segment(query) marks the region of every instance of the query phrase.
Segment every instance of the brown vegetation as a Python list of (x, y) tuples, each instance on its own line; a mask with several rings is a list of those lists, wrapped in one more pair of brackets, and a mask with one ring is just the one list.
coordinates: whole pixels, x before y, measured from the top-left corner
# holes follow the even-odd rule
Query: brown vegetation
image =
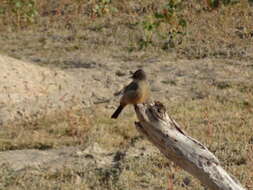
[[(226, 5), (220, 4), (217, 8), (212, 6), (204, 1), (182, 1), (179, 8), (175, 9), (170, 16), (167, 15), (169, 8), (165, 6), (170, 0), (119, 0), (73, 1), (69, 0), (49, 1), (15, 0), (2, 0), (0, 6), (0, 53), (21, 59), (28, 60), (40, 65), (65, 69), (78, 68), (83, 64), (78, 58), (90, 60), (103, 60), (109, 57), (120, 63), (112, 65), (116, 68), (106, 68), (106, 61), (100, 61), (101, 67), (105, 66), (104, 73), (109, 70), (114, 73), (122, 68), (126, 70), (132, 70), (140, 65), (145, 65), (151, 79), (159, 81), (167, 91), (154, 90), (155, 98), (162, 98), (168, 109), (169, 113), (191, 135), (206, 145), (221, 161), (224, 168), (237, 177), (243, 185), (249, 189), (253, 188), (253, 128), (253, 88), (252, 84), (253, 68), (253, 7), (251, 1), (244, 0)], [(0, 189), (71, 189), (167, 189), (169, 177), (169, 189), (192, 189), (199, 190), (204, 188), (195, 179), (179, 169), (156, 152), (146, 156), (121, 159), (112, 168), (97, 168), (93, 166), (85, 168), (62, 169), (58, 171), (25, 170), (18, 172), (13, 171), (7, 167), (3, 167), (0, 171)], [(134, 113), (127, 110), (119, 120), (113, 122), (109, 117), (113, 109), (108, 108), (108, 104), (101, 103), (86, 110), (68, 110), (56, 116), (24, 124), (20, 126), (10, 126), (0, 130), (0, 147), (2, 151), (27, 148), (46, 149), (64, 146), (79, 145), (85, 147), (96, 142), (106, 149), (124, 154), (129, 148), (141, 144), (141, 149), (149, 149), (151, 145), (140, 137), (133, 125), (135, 119)], [(120, 86), (120, 82), (127, 79), (123, 77), (113, 88)], [(116, 77), (122, 77), (119, 72)], [(18, 6), (17, 2), (24, 3)]]

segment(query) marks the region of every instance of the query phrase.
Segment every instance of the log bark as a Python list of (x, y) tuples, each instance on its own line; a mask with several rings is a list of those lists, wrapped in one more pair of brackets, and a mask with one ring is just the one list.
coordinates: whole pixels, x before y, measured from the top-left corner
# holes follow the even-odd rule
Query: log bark
[(245, 190), (240, 183), (236, 178), (226, 172), (222, 167), (219, 161), (206, 147), (196, 140), (186, 134), (175, 121), (167, 114), (164, 106), (159, 102), (155, 102), (153, 103), (145, 104), (141, 104), (135, 105), (135, 109), (139, 122), (135, 123), (137, 130), (146, 136), (154, 145), (158, 147), (161, 152), (169, 159), (180, 167), (188, 172), (200, 180), (203, 185), (213, 190)]

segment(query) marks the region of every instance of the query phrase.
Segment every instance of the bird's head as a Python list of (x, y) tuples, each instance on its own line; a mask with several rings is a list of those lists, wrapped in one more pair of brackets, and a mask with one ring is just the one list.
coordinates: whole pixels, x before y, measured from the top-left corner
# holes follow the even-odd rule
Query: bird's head
[(146, 78), (146, 73), (141, 69), (139, 69), (133, 73), (131, 77), (132, 78), (136, 80), (145, 80)]

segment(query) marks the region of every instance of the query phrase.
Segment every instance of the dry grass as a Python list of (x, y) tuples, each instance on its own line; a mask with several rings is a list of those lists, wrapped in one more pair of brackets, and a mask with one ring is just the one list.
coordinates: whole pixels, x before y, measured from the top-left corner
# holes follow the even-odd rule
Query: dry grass
[[(172, 164), (168, 161), (158, 152), (142, 157), (134, 157), (123, 159), (113, 166), (108, 168), (98, 168), (92, 165), (87, 169), (80, 166), (72, 169), (67, 168), (55, 171), (43, 171), (40, 169), (28, 169), (17, 173), (7, 168), (2, 168), (0, 181), (4, 182), (0, 188), (9, 189), (15, 189), (35, 187), (39, 187), (39, 189), (110, 189), (166, 189), (169, 183), (167, 179), (170, 179), (174, 189), (203, 189), (197, 180)], [(252, 169), (253, 162), (252, 135), (252, 126), (253, 122), (252, 115), (252, 105), (238, 103), (239, 97), (235, 101), (225, 100), (219, 100), (213, 97), (199, 100), (188, 100), (183, 103), (175, 102), (170, 104), (168, 112), (180, 123), (189, 134), (207, 145), (210, 150), (219, 158), (226, 170), (235, 175), (237, 179), (249, 189), (253, 188)], [(107, 113), (102, 113), (98, 111), (98, 115), (94, 116), (92, 126), (87, 133), (81, 133), (84, 137), (85, 141), (82, 145), (89, 144), (96, 142), (104, 148), (114, 152), (119, 151), (123, 154), (130, 147), (137, 143), (143, 143), (143, 147), (153, 146), (141, 138), (133, 126), (134, 119), (133, 114), (125, 114), (125, 117), (121, 117), (119, 121), (113, 122), (109, 119)], [(32, 125), (22, 128), (31, 137), (22, 139), (26, 141), (27, 146), (23, 146), (19, 138), (9, 138), (10, 143), (17, 143), (18, 148), (40, 148), (51, 143), (52, 147), (66, 145), (71, 145), (82, 144), (78, 141), (75, 141), (73, 136), (69, 136), (66, 132), (66, 128), (61, 128), (59, 124), (55, 125), (48, 125), (43, 125), (44, 131), (39, 128), (30, 130)], [(35, 131), (48, 138), (47, 140), (33, 136), (31, 131)], [(249, 102), (253, 102), (253, 93), (246, 93)], [(41, 147), (36, 147), (39, 142)], [(85, 127), (81, 121), (79, 124)], [(54, 128), (55, 133), (52, 132)]]
[[(99, 1), (89, 1), (89, 3), (80, 3), (67, 0), (55, 1), (40, 1), (35, 7), (39, 14), (33, 17), (34, 21), (28, 21), (14, 14), (6, 3), (6, 12), (0, 14), (0, 53), (7, 54), (18, 58), (31, 60), (42, 65), (47, 64), (64, 68), (69, 67), (68, 59), (78, 54), (85, 54), (89, 55), (93, 52), (123, 60), (140, 60), (157, 55), (163, 57), (174, 54), (180, 58), (196, 59), (207, 58), (222, 58), (252, 62), (253, 58), (252, 50), (253, 38), (253, 10), (248, 1), (244, 0), (237, 4), (210, 11), (205, 3), (199, 4), (192, 0), (184, 2), (185, 9), (178, 14), (183, 16), (187, 21), (186, 34), (182, 36), (174, 36), (172, 40), (175, 47), (164, 48), (171, 36), (164, 39), (158, 35), (169, 35), (167, 29), (171, 27), (171, 23), (167, 23), (148, 34), (152, 36), (153, 41), (145, 49), (140, 49), (140, 41), (146, 38), (146, 32), (141, 23), (149, 19), (156, 12), (161, 10), (166, 1), (142, 1), (112, 1), (105, 5)], [(252, 83), (243, 81), (239, 83), (233, 82), (215, 81), (212, 85), (207, 87), (206, 83), (191, 84), (192, 91), (197, 94), (198, 98), (186, 98), (182, 101), (166, 102), (169, 112), (184, 128), (188, 133), (202, 142), (220, 159), (224, 167), (235, 176), (249, 189), (253, 189), (253, 116), (253, 88)], [(143, 157), (121, 160), (118, 165), (111, 168), (94, 170), (95, 166), (85, 170), (81, 167), (73, 170), (67, 169), (53, 172), (49, 171), (26, 170), (18, 173), (4, 167), (0, 170), (0, 189), (118, 189), (166, 189), (169, 185), (175, 189), (204, 189), (195, 179), (173, 165), (158, 153), (147, 157)], [(99, 107), (93, 111), (94, 115), (89, 118), (82, 116), (87, 114), (79, 110), (66, 112), (48, 119), (42, 119), (38, 121), (17, 126), (10, 126), (0, 131), (0, 150), (8, 150), (30, 148), (45, 149), (69, 145), (85, 145), (97, 142), (106, 149), (124, 152), (135, 143), (139, 143), (144, 141), (133, 127), (134, 115), (126, 115), (116, 122), (108, 118), (108, 113), (100, 111)], [(238, 66), (238, 77), (245, 74)], [(248, 65), (248, 71), (252, 70), (252, 65)], [(228, 76), (230, 71), (222, 71)], [(147, 147), (152, 145), (145, 142)]]
[(87, 114), (81, 110), (68, 110), (49, 117), (43, 118), (43, 117), (37, 120), (25, 121), (27, 122), (17, 125), (11, 126), (5, 126), (0, 132), (0, 150), (3, 151), (7, 150), (32, 149), (39, 149), (43, 150), (51, 148), (56, 148), (60, 146), (79, 145), (83, 145), (88, 141), (86, 136), (91, 126), (89, 118), (85, 116)]
[[(219, 158), (226, 170), (237, 177), (249, 190), (253, 187), (252, 170), (253, 160), (252, 137), (252, 127), (253, 121), (252, 116), (253, 108), (252, 110), (253, 94), (250, 86), (244, 95), (249, 98), (241, 102), (241, 97), (236, 97), (232, 100), (228, 98), (224, 99), (209, 97), (203, 99), (183, 101), (183, 103), (177, 102), (170, 103), (168, 112), (180, 123), (189, 134), (207, 145), (210, 150)], [(17, 173), (9, 169), (1, 169), (1, 177), (0, 181), (3, 181), (1, 188), (8, 189), (20, 189), (20, 187), (31, 189), (31, 186), (43, 189), (118, 189), (166, 189), (169, 183), (168, 178), (170, 179), (174, 189), (203, 189), (197, 180), (190, 176), (167, 160), (158, 152), (145, 157), (135, 157), (120, 160), (114, 167), (94, 169), (95, 165), (85, 169), (81, 167), (70, 169), (69, 168), (56, 171), (42, 171), (39, 169), (28, 169)], [(38, 127), (34, 127), (32, 124), (24, 126), (18, 131), (16, 127), (11, 133), (18, 134), (24, 138), (6, 136), (10, 133), (7, 129), (4, 135), (15, 148), (48, 148), (66, 145), (86, 144), (99, 143), (103, 148), (124, 153), (130, 147), (137, 143), (144, 143), (142, 146), (147, 148), (151, 145), (139, 136), (133, 125), (135, 118), (132, 112), (130, 115), (126, 113), (116, 122), (111, 121), (108, 117), (108, 113), (102, 113), (99, 108), (93, 110), (98, 114), (93, 116), (91, 126), (87, 131), (87, 119), (77, 119), (76, 123), (71, 125), (68, 119), (61, 121), (56, 119), (51, 123), (39, 123)], [(81, 133), (81, 138), (69, 134), (69, 125), (75, 129), (79, 126), (86, 128)], [(61, 126), (61, 122), (67, 122), (65, 128)], [(35, 134), (39, 134), (44, 137), (38, 138)], [(220, 91), (221, 95), (225, 92)], [(86, 142), (80, 142), (81, 139)]]
[[(183, 1), (183, 10), (175, 12), (171, 20), (167, 21), (163, 21), (159, 27), (154, 27), (149, 31), (143, 25), (143, 20), (152, 25), (155, 20), (154, 13), (161, 13), (167, 1), (166, 0), (154, 1), (122, 1), (107, 1), (110, 3), (101, 3), (104, 1), (92, 1), (88, 3), (84, 3), (80, 1), (60, 0), (62, 1), (40, 1), (34, 5), (34, 9), (38, 12), (38, 15), (33, 17), (34, 21), (30, 22), (18, 19), (12, 11), (11, 7), (7, 7), (5, 13), (0, 14), (1, 35), (0, 37), (1, 53), (7, 54), (19, 58), (28, 59), (43, 64), (51, 64), (66, 67), (66, 59), (75, 55), (84, 53), (88, 54), (95, 51), (106, 55), (128, 59), (135, 58), (140, 56), (145, 57), (168, 55), (175, 54), (179, 57), (186, 57), (189, 59), (210, 57), (219, 58), (230, 58), (237, 59), (252, 60), (252, 38), (253, 34), (252, 30), (253, 26), (252, 22), (253, 18), (252, 6), (245, 0), (233, 5), (223, 6), (217, 9), (211, 11), (205, 3), (197, 3), (194, 1)], [(184, 18), (187, 24), (187, 28), (179, 28), (175, 23), (178, 18)], [(147, 48), (140, 49), (144, 41), (150, 38), (151, 42), (147, 42)], [(63, 53), (66, 56), (64, 60), (59, 59)], [(20, 18), (25, 18), (26, 12), (22, 12), (24, 15)], [(177, 34), (177, 32), (184, 32), (184, 35)], [(3, 3), (0, 7), (4, 7)]]

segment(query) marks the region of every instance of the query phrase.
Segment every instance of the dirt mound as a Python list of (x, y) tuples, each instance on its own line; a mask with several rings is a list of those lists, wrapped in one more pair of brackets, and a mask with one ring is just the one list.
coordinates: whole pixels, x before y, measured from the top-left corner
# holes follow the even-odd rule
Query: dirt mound
[(11, 122), (14, 123), (18, 123), (28, 119), (37, 118), (43, 115), (48, 115), (70, 106), (79, 105), (83, 102), (82, 98), (85, 97), (85, 92), (82, 92), (81, 83), (77, 80), (63, 71), (41, 67), (36, 65), (24, 62), (5, 56), (0, 56), (0, 63), (1, 67), (0, 74), (1, 79), (0, 88), (1, 93), (0, 96), (0, 124), (5, 125)]
[[(11, 122), (14, 123), (37, 118), (43, 116), (51, 115), (74, 106), (83, 107), (88, 107), (97, 104), (104, 104), (104, 108), (111, 113), (116, 105), (113, 101), (118, 101), (118, 97), (114, 98), (113, 94), (125, 85), (129, 83), (129, 71), (133, 71), (138, 68), (142, 68), (147, 72), (152, 92), (152, 98), (164, 102), (189, 99), (200, 99), (212, 94), (215, 95), (216, 91), (211, 88), (205, 88), (205, 83), (213, 84), (213, 88), (224, 88), (219, 85), (236, 85), (241, 82), (250, 82), (251, 70), (247, 70), (251, 63), (228, 60), (217, 60), (205, 59), (192, 61), (188, 60), (179, 60), (175, 61), (169, 60), (162, 61), (157, 58), (141, 62), (129, 61), (125, 62), (102, 57), (92, 57), (92, 60), (85, 56), (77, 60), (73, 58), (71, 62), (72, 67), (64, 70), (57, 68), (46, 68), (35, 65), (4, 56), (0, 56), (0, 64), (2, 68), (0, 72), (1, 83), (0, 84), (0, 124), (4, 125)], [(249, 74), (238, 76), (239, 67)], [(232, 92), (234, 94), (239, 92)]]

